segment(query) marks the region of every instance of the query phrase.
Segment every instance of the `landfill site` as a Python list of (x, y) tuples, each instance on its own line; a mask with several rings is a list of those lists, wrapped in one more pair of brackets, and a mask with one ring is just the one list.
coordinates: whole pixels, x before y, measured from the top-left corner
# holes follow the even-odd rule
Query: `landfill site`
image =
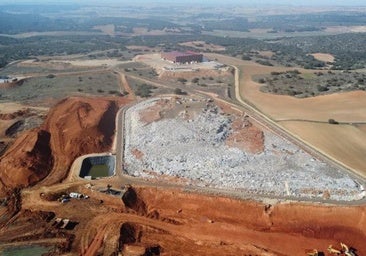
[[(126, 256), (159, 255), (310, 255), (314, 255), (329, 251), (344, 251), (342, 244), (357, 251), (357, 255), (365, 255), (365, 206), (356, 198), (362, 195), (362, 188), (344, 172), (321, 162), (259, 124), (254, 118), (226, 104), (203, 97), (190, 95), (189, 97), (163, 97), (133, 103), (124, 98), (117, 101), (113, 98), (67, 98), (52, 108), (43, 126), (27, 132), (17, 140), (1, 158), (0, 171), (2, 179), (1, 190), (0, 255), (91, 255), (122, 255)], [(125, 157), (116, 160), (116, 168), (121, 159), (127, 173), (113, 172), (114, 161), (113, 148), (113, 138), (122, 138), (121, 150), (125, 144)], [(81, 160), (74, 172), (72, 163), (75, 158)], [(18, 183), (28, 187), (18, 191)], [(348, 200), (354, 201), (336, 201), (331, 199)], [(47, 134), (51, 140), (46, 144)], [(33, 170), (45, 170), (37, 173)]]
[(340, 169), (317, 159), (294, 144), (259, 125), (246, 114), (236, 111), (224, 109), (211, 100), (203, 97), (162, 97), (143, 101), (125, 110), (125, 133), (124, 168), (128, 175), (154, 180), (167, 178), (182, 185), (214, 188), (221, 190), (237, 192), (259, 196), (276, 197), (313, 198), (346, 201), (361, 200), (365, 195), (364, 188), (359, 182)]

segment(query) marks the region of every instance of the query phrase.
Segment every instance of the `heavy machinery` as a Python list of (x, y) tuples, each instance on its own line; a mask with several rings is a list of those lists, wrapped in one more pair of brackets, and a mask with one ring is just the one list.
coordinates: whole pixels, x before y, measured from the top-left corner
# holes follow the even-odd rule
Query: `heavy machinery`
[(325, 256), (323, 252), (319, 251), (316, 249), (308, 249), (310, 250), (305, 250), (306, 255), (309, 256)]
[(307, 256), (319, 256), (317, 249), (312, 249), (314, 250), (307, 250), (306, 253)]
[(328, 250), (329, 253), (336, 255), (341, 255), (341, 251), (333, 248), (332, 245), (329, 245)]
[(340, 243), (340, 244), (342, 248), (342, 252), (347, 256), (356, 256), (355, 252), (353, 250), (349, 249), (349, 247), (343, 243)]
[(356, 256), (356, 254), (354, 250), (349, 248), (347, 245), (341, 242), (340, 244), (342, 249), (341, 250), (335, 249), (331, 246), (333, 245), (329, 245), (328, 250), (328, 252), (335, 255), (350, 256)]

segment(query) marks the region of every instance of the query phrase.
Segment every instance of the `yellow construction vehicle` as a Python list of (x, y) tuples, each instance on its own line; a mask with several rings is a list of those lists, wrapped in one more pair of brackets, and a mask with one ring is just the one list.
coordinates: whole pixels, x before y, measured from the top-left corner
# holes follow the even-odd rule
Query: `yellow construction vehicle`
[(329, 245), (328, 250), (329, 253), (336, 255), (341, 255), (341, 251), (333, 248), (332, 245)]
[(355, 250), (351, 248), (351, 249), (345, 244), (341, 242), (340, 244), (341, 246), (341, 250), (335, 249), (331, 246), (333, 245), (329, 245), (328, 250), (328, 252), (335, 255), (350, 256), (356, 256)]
[(317, 249), (312, 249), (314, 250), (307, 250), (306, 253), (307, 256), (318, 256), (319, 255)]
[(347, 245), (341, 242), (340, 244), (342, 248), (342, 252), (343, 252), (345, 256), (355, 256), (355, 254), (352, 250), (351, 251)]
[(307, 256), (325, 256), (324, 252), (320, 251), (319, 251), (316, 249), (306, 249), (305, 252)]

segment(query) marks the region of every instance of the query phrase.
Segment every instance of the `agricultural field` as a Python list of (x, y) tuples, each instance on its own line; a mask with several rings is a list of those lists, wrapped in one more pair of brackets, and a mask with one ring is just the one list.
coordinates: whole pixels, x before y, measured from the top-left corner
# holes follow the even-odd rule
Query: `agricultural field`
[[(331, 157), (335, 159), (342, 159), (342, 163), (359, 173), (365, 176), (366, 164), (364, 161), (364, 153), (366, 149), (365, 136), (365, 130), (355, 127), (358, 123), (362, 126), (366, 121), (366, 101), (364, 100), (366, 96), (366, 92), (362, 90), (322, 95), (316, 97), (298, 98), (292, 96), (267, 93), (260, 91), (261, 84), (255, 81), (259, 75), (264, 75), (271, 76), (272, 72), (279, 73), (288, 74), (286, 67), (273, 67), (263, 66), (247, 61), (241, 61), (234, 58), (218, 55), (211, 55), (215, 56), (224, 63), (238, 65), (240, 72), (240, 94), (243, 99), (261, 112), (264, 113), (276, 122), (283, 126), (291, 133), (295, 134), (322, 151), (327, 153)], [(343, 125), (336, 127), (338, 125), (329, 123), (330, 118)], [(299, 69), (298, 72), (302, 73), (306, 70)], [(322, 135), (326, 136), (320, 141)], [(320, 143), (324, 140), (327, 143)], [(332, 131), (328, 133), (323, 131)], [(310, 78), (314, 75), (309, 75)]]

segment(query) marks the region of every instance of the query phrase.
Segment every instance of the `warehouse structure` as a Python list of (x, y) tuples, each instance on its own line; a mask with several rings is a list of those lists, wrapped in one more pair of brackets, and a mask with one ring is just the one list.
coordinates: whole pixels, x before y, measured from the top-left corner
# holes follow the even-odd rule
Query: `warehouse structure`
[(168, 61), (175, 63), (183, 63), (202, 62), (203, 60), (203, 55), (201, 54), (189, 51), (185, 52), (171, 51), (173, 52), (162, 52), (161, 54), (161, 58)]

